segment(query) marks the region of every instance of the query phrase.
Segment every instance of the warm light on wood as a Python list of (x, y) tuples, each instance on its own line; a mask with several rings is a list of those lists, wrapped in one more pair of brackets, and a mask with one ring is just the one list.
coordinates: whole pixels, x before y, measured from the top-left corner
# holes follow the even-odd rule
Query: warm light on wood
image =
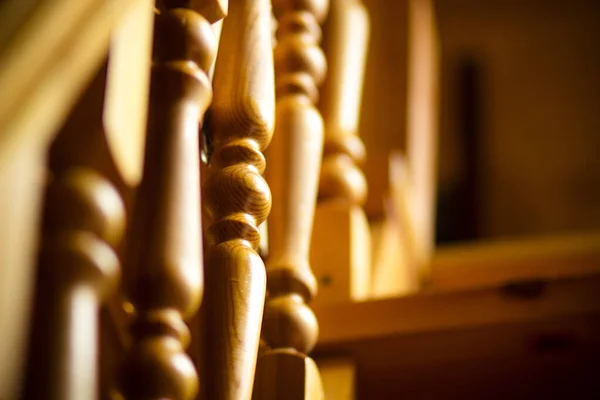
[(45, 181), (45, 163), (48, 146), (105, 56), (112, 30), (129, 7), (136, 2), (83, 0), (75, 3), (69, 0), (17, 1), (3, 1), (0, 7), (3, 22), (0, 31), (0, 184), (0, 206), (4, 212), (0, 213), (0, 293), (0, 324), (11, 327), (0, 332), (0, 398), (17, 398), (24, 365), (32, 289), (41, 206)]
[(328, 61), (328, 74), (321, 90), (319, 105), (325, 124), (325, 136), (324, 159), (320, 178), (319, 199), (341, 198), (353, 205), (363, 205), (367, 194), (367, 183), (360, 167), (366, 157), (364, 145), (358, 136), (358, 127), (369, 30), (369, 21), (364, 6), (357, 0), (331, 0), (331, 5), (324, 31), (323, 47)]
[(268, 348), (259, 359), (253, 397), (257, 399), (295, 399), (322, 398), (322, 390), (316, 364), (305, 355), (315, 346), (318, 333), (317, 321), (307, 304), (316, 293), (316, 282), (308, 260), (311, 233), (316, 200), (323, 141), (323, 121), (314, 104), (318, 97), (318, 88), (325, 78), (326, 61), (318, 45), (321, 37), (319, 24), (326, 15), (328, 2), (324, 0), (296, 2), (278, 0), (273, 2), (273, 11), (278, 21), (277, 42), (274, 52), (277, 97), (276, 110), (276, 125), (272, 144), (267, 157), (270, 166), (267, 170), (267, 178), (273, 195), (273, 208), (268, 222), (269, 234), (269, 257), (267, 263), (267, 282), (269, 294), (265, 306), (262, 336)]
[[(212, 97), (211, 85), (207, 74), (216, 53), (216, 43), (210, 23), (199, 14), (191, 10), (178, 8), (162, 11), (155, 18), (154, 50), (151, 80), (148, 131), (143, 176), (135, 204), (127, 260), (131, 269), (129, 297), (135, 310), (131, 331), (133, 343), (127, 354), (120, 377), (120, 389), (126, 398), (155, 398), (194, 399), (198, 390), (198, 378), (195, 368), (186, 352), (190, 337), (190, 332), (184, 321), (195, 313), (200, 303), (203, 285), (201, 240), (199, 126)], [(167, 7), (171, 2), (163, 1)]]
[(429, 272), (427, 268), (434, 251), (435, 241), (435, 213), (437, 136), (439, 76), (439, 42), (434, 11), (434, 2), (430, 0), (410, 0), (408, 4), (408, 77), (407, 100), (407, 148), (406, 152), (408, 173), (408, 185), (406, 193), (407, 208), (414, 237), (414, 252), (416, 265), (422, 277), (426, 279)]
[[(44, 236), (41, 247), (37, 280), (37, 289), (30, 363), (26, 387), (27, 398), (57, 399), (95, 398), (98, 389), (96, 371), (98, 360), (97, 346), (98, 316), (101, 301), (115, 289), (120, 275), (120, 263), (114, 248), (119, 244), (125, 224), (124, 208), (120, 195), (109, 181), (91, 168), (70, 165), (69, 160), (61, 157), (52, 168), (53, 175), (46, 194), (44, 217)], [(59, 145), (70, 145), (66, 142)]]
[(114, 31), (110, 48), (110, 59), (106, 87), (106, 106), (103, 111), (103, 123), (106, 127), (107, 139), (116, 164), (126, 183), (133, 187), (138, 185), (142, 175), (143, 159), (147, 119), (150, 72), (149, 63), (151, 57), (153, 22), (153, 0), (138, 0), (121, 23)]
[(355, 390), (356, 366), (354, 362), (348, 358), (338, 358), (331, 357), (320, 360), (316, 360), (321, 374), (326, 399), (341, 400), (356, 400)]
[(251, 395), (257, 356), (266, 285), (264, 264), (257, 252), (260, 241), (259, 225), (269, 216), (271, 201), (270, 189), (261, 175), (265, 169), (265, 160), (262, 152), (270, 143), (274, 123), (274, 79), (269, 0), (232, 0), (222, 28), (219, 51), (214, 74), (214, 98), (209, 129), (214, 149), (209, 165), (208, 177), (203, 186), (204, 211), (208, 217), (206, 266), (206, 291), (204, 307), (206, 333), (203, 344), (205, 361), (202, 396), (207, 399), (248, 399)]
[[(367, 197), (367, 182), (361, 168), (366, 156), (366, 150), (358, 134), (358, 127), (369, 32), (369, 20), (364, 6), (358, 0), (332, 0), (327, 20), (323, 28), (323, 48), (328, 61), (328, 73), (322, 88), (319, 109), (322, 113), (325, 126), (325, 138), (323, 164), (320, 175), (319, 193), (312, 240), (310, 259), (322, 289), (316, 303), (322, 303), (353, 300), (358, 301), (365, 299), (370, 294), (371, 280), (371, 242), (369, 225), (362, 207)], [(331, 243), (331, 238), (336, 238), (335, 243)]]

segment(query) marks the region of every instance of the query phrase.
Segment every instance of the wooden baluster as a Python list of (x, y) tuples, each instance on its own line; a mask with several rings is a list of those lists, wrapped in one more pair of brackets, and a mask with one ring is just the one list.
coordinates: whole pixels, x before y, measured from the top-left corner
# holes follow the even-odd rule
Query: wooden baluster
[(143, 176), (134, 210), (130, 239), (128, 261), (134, 269), (129, 296), (135, 311), (132, 327), (133, 343), (124, 363), (120, 389), (126, 398), (146, 398), (193, 399), (198, 391), (197, 373), (185, 350), (189, 342), (189, 329), (183, 321), (197, 311), (202, 295), (202, 267), (200, 225), (200, 165), (198, 127), (211, 100), (211, 86), (207, 74), (216, 53), (216, 43), (210, 23), (224, 16), (226, 11), (216, 1), (212, 6), (196, 1), (198, 9), (209, 11), (203, 16), (190, 9), (174, 8), (186, 2), (164, 0), (159, 3), (167, 6), (167, 10), (158, 12), (155, 21), (154, 50), (151, 77), (149, 123)]
[(358, 128), (368, 34), (368, 20), (366, 12), (359, 0), (331, 0), (331, 6), (327, 22), (324, 28), (324, 38), (323, 47), (328, 60), (329, 73), (321, 91), (319, 106), (325, 125), (325, 133), (324, 156), (319, 187), (319, 200), (332, 198), (345, 200), (352, 205), (362, 205), (366, 199), (367, 185), (364, 175), (358, 166), (365, 160), (365, 148), (358, 135)]
[[(322, 88), (319, 108), (323, 116), (325, 127), (324, 156), (319, 185), (319, 203), (316, 210), (310, 259), (317, 277), (323, 283), (318, 302), (355, 301), (366, 298), (370, 290), (370, 240), (370, 229), (362, 206), (366, 200), (367, 186), (365, 177), (360, 167), (365, 158), (365, 148), (358, 135), (358, 127), (369, 30), (368, 14), (359, 0), (332, 0), (328, 18), (323, 28), (324, 34), (323, 48), (328, 60), (328, 74)], [(336, 237), (336, 244), (332, 247), (329, 237)]]
[[(103, 61), (112, 31), (137, 0), (78, 1), (62, 0), (42, 0), (38, 1), (2, 1), (0, 6), (2, 18), (0, 33), (0, 182), (0, 306), (0, 399), (22, 399), (28, 341), (34, 332), (30, 329), (31, 313), (34, 301), (34, 283), (37, 269), (40, 221), (47, 175), (46, 164), (50, 145), (83, 91)], [(43, 396), (51, 397), (52, 392), (43, 390)], [(39, 358), (30, 351), (31, 361)], [(83, 130), (79, 135), (87, 135), (91, 131)], [(80, 148), (76, 150), (89, 155)]]
[(206, 291), (203, 307), (208, 328), (205, 333), (204, 356), (208, 363), (203, 380), (206, 399), (248, 399), (251, 395), (258, 348), (266, 284), (266, 276), (263, 262), (257, 253), (260, 240), (259, 226), (269, 214), (271, 199), (269, 188), (261, 175), (265, 168), (263, 152), (271, 140), (274, 116), (274, 79), (271, 32), (271, 8), (269, 0), (232, 0), (228, 16), (224, 21), (214, 79), (214, 99), (211, 111), (210, 131), (214, 152), (209, 163), (209, 177), (203, 185), (204, 208), (210, 223), (207, 228)]
[(99, 391), (98, 379), (106, 378), (106, 362), (99, 353), (100, 335), (100, 307), (104, 300), (115, 297), (114, 292), (121, 270), (117, 253), (125, 222), (125, 207), (122, 197), (126, 197), (128, 188), (136, 185), (141, 174), (141, 157), (137, 157), (143, 147), (148, 99), (147, 92), (150, 64), (152, 6), (149, 0), (137, 0), (113, 32), (108, 63), (101, 67), (71, 112), (49, 150), (49, 178), (45, 201), (32, 333), (24, 397), (34, 399), (93, 399), (108, 392), (103, 386)]
[[(43, 233), (37, 281), (32, 345), (30, 349), (31, 359), (25, 397), (39, 399), (94, 399), (98, 393), (96, 380), (98, 317), (101, 300), (115, 288), (120, 274), (120, 262), (113, 248), (119, 243), (124, 225), (124, 205), (118, 192), (109, 180), (92, 168), (71, 164), (68, 159), (62, 158), (59, 166), (54, 167), (47, 190), (44, 214)], [(82, 151), (72, 147), (70, 151)]]
[(321, 35), (319, 23), (326, 17), (328, 4), (327, 0), (295, 1), (275, 0), (273, 4), (275, 16), (278, 20), (277, 43), (274, 52), (277, 97), (276, 110), (276, 124), (273, 142), (267, 157), (273, 167), (267, 170), (267, 178), (272, 190), (273, 206), (269, 222), (269, 257), (267, 265), (267, 282), (269, 294), (265, 307), (263, 325), (263, 338), (269, 349), (262, 354), (259, 360), (254, 395), (257, 399), (290, 399), (323, 398), (322, 388), (316, 364), (307, 355), (316, 344), (318, 329), (316, 318), (307, 304), (316, 293), (316, 282), (308, 261), (313, 216), (316, 200), (323, 145), (323, 121), (315, 106), (318, 96), (318, 86), (323, 82), (326, 72), (325, 57), (318, 45)]
[(99, 312), (102, 301), (116, 289), (120, 274), (120, 262), (115, 250), (121, 239), (125, 224), (125, 207), (117, 186), (123, 183), (113, 165), (105, 131), (101, 121), (106, 69), (102, 68), (96, 79), (51, 146), (49, 161), (50, 170), (43, 213), (42, 235), (37, 277), (32, 333), (25, 393), (27, 399), (95, 399), (98, 392), (97, 374), (98, 354)]

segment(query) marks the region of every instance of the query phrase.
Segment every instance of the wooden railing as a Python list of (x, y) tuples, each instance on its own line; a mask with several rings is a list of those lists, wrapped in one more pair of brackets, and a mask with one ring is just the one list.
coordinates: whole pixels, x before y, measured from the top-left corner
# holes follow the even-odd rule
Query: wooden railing
[(209, 130), (212, 154), (208, 164), (209, 175), (203, 186), (204, 209), (208, 218), (206, 233), (207, 251), (205, 261), (206, 279), (206, 300), (204, 310), (203, 376), (204, 398), (229, 399), (250, 399), (259, 344), (260, 328), (265, 297), (266, 279), (264, 264), (257, 252), (260, 241), (259, 225), (270, 215), (271, 199), (269, 188), (262, 176), (265, 166), (263, 152), (271, 140), (274, 118), (274, 87), (269, 0), (232, 0), (229, 5), (229, 13), (223, 24), (218, 58), (215, 66), (214, 87), (215, 92)]
[(254, 395), (255, 399), (291, 399), (322, 398), (322, 389), (316, 365), (307, 355), (317, 343), (318, 324), (308, 304), (316, 293), (317, 285), (309, 263), (309, 250), (323, 143), (323, 121), (315, 105), (326, 73), (326, 61), (319, 44), (321, 37), (320, 24), (326, 16), (328, 5), (327, 0), (299, 1), (276, 1), (272, 5), (278, 24), (274, 54), (276, 98), (276, 119), (274, 136), (267, 159), (272, 166), (267, 172), (267, 180), (272, 189), (273, 205), (269, 225), (269, 255), (267, 263), (267, 278), (268, 296), (266, 300), (262, 330), (265, 347), (259, 359)]
[(190, 338), (189, 330), (184, 321), (196, 313), (202, 297), (203, 279), (201, 264), (200, 179), (200, 149), (198, 131), (212, 96), (211, 85), (208, 74), (216, 53), (216, 41), (210, 24), (223, 15), (211, 15), (212, 21), (190, 8), (174, 8), (180, 5), (174, 1), (162, 1), (163, 9), (159, 9), (155, 20), (154, 49), (150, 90), (149, 120), (144, 173), (136, 198), (127, 258), (131, 271), (127, 284), (131, 289), (126, 293), (134, 311), (131, 328), (133, 343), (126, 356), (119, 385), (125, 398), (159, 398), (190, 399), (196, 396), (199, 385), (195, 367), (186, 353)]
[[(24, 351), (0, 357), (0, 399), (18, 397), (19, 387), (28, 399), (90, 399), (98, 396), (131, 399), (323, 399), (321, 374), (309, 355), (318, 341), (319, 324), (311, 307), (320, 280), (324, 289), (323, 301), (364, 299), (371, 291), (371, 230), (364, 208), (368, 185), (361, 167), (367, 154), (358, 129), (370, 27), (366, 8), (357, 0), (133, 0), (111, 2), (43, 3), (18, 27), (4, 38), (8, 47), (1, 49), (0, 79), (15, 97), (15, 104), (0, 94), (0, 175), (11, 178), (0, 182), (2, 204), (7, 203), (4, 191), (14, 191), (25, 205), (9, 205), (6, 221), (19, 238), (0, 242), (2, 285), (15, 283), (16, 291), (2, 299), (0, 323), (16, 322), (20, 333), (26, 338), (26, 316), (32, 315), (31, 336), (25, 378), (20, 382)], [(50, 31), (37, 58), (27, 34), (41, 37)], [(20, 187), (14, 168), (25, 169), (28, 188)], [(44, 45), (60, 47), (65, 61), (56, 60)], [(14, 70), (33, 59), (35, 68), (21, 76)], [(19, 317), (4, 311), (11, 300), (18, 300)], [(37, 234), (40, 244), (37, 270), (31, 260)], [(48, 182), (44, 186), (41, 172), (48, 154)], [(37, 274), (35, 288), (29, 291), (31, 270)], [(0, 339), (19, 343), (2, 329)], [(33, 298), (33, 312), (22, 305)], [(20, 165), (13, 154), (26, 155)], [(38, 230), (36, 214), (44, 215)], [(13, 48), (23, 45), (21, 57)]]

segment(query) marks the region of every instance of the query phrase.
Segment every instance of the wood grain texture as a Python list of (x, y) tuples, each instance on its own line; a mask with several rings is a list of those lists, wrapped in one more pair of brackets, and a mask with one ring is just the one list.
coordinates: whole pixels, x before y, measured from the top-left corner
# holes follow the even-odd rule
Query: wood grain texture
[(369, 32), (369, 20), (364, 6), (357, 0), (332, 0), (327, 20), (323, 27), (323, 47), (328, 63), (328, 73), (322, 88), (319, 109), (324, 119), (325, 131), (324, 157), (321, 172), (319, 190), (319, 199), (335, 198), (344, 200), (353, 205), (362, 205), (367, 197), (367, 182), (359, 166), (364, 162), (366, 149), (358, 135), (358, 127)]
[(208, 170), (209, 175), (202, 188), (204, 211), (209, 219), (206, 230), (207, 253), (205, 259), (206, 281), (205, 301), (203, 305), (204, 323), (207, 327), (203, 343), (206, 366), (203, 370), (203, 399), (247, 399), (251, 396), (258, 349), (266, 286), (264, 263), (257, 252), (260, 241), (259, 225), (267, 218), (271, 207), (271, 194), (262, 174), (265, 169), (265, 160), (262, 152), (270, 143), (274, 121), (274, 77), (272, 48), (270, 2), (266, 0), (232, 0), (229, 5), (228, 15), (223, 24), (214, 76), (214, 99), (211, 113), (209, 132), (213, 148)]
[[(317, 321), (307, 304), (316, 293), (316, 281), (308, 261), (310, 241), (317, 192), (323, 141), (323, 121), (315, 105), (319, 95), (318, 88), (323, 82), (326, 72), (326, 60), (318, 44), (321, 38), (320, 24), (326, 16), (329, 2), (322, 0), (304, 1), (273, 1), (274, 12), (279, 24), (276, 35), (277, 43), (274, 52), (276, 88), (277, 93), (275, 134), (267, 157), (272, 167), (266, 171), (273, 198), (273, 206), (269, 222), (269, 256), (267, 264), (267, 283), (269, 294), (265, 306), (262, 335), (268, 349), (260, 356), (254, 399), (298, 399), (322, 397), (322, 389), (316, 366), (306, 355), (315, 345), (318, 333)], [(282, 382), (297, 382), (292, 391)]]
[(216, 43), (209, 21), (190, 9), (170, 9), (171, 2), (164, 2), (167, 8), (156, 15), (148, 129), (143, 178), (137, 196), (129, 239), (127, 262), (133, 271), (128, 294), (135, 311), (131, 328), (133, 342), (122, 368), (120, 389), (126, 398), (151, 398), (194, 399), (198, 390), (198, 377), (194, 366), (185, 351), (190, 339), (189, 329), (184, 321), (196, 312), (200, 303), (203, 285), (201, 243), (199, 126), (212, 97), (211, 85), (207, 74), (216, 53)]

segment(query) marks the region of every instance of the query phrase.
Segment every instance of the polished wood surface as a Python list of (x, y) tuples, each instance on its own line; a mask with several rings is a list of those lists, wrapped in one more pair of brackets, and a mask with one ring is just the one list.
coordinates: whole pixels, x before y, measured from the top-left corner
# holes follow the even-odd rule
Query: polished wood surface
[(351, 358), (339, 357), (331, 357), (317, 361), (321, 375), (326, 399), (343, 400), (352, 400), (356, 399), (355, 387), (356, 375), (356, 365)]
[(369, 32), (369, 22), (365, 7), (357, 0), (330, 0), (330, 8), (327, 20), (323, 27), (323, 47), (328, 63), (328, 73), (321, 90), (321, 95), (318, 106), (324, 120), (325, 131), (324, 157), (320, 176), (319, 199), (343, 199), (352, 205), (361, 205), (365, 202), (367, 194), (367, 183), (364, 175), (360, 168), (366, 157), (366, 151), (363, 143), (358, 134), (358, 126), (362, 96), (363, 80), (366, 61)]
[(126, 398), (153, 398), (194, 399), (198, 390), (197, 371), (185, 351), (191, 336), (184, 321), (196, 312), (200, 304), (203, 286), (200, 205), (200, 180), (199, 127), (212, 96), (211, 85), (207, 74), (216, 53), (216, 44), (210, 21), (191, 9), (169, 8), (179, 2), (162, 1), (164, 8), (158, 11), (155, 19), (154, 50), (151, 77), (148, 131), (143, 177), (136, 199), (128, 246), (128, 297), (133, 309), (133, 319), (130, 331), (133, 337), (133, 343), (126, 356), (120, 376), (120, 390)]
[(102, 122), (105, 127), (108, 145), (119, 173), (128, 187), (133, 188), (139, 184), (142, 174), (147, 121), (150, 71), (150, 62), (152, 55), (152, 36), (154, 25), (154, 0), (137, 0), (113, 31), (109, 51), (109, 62), (106, 80), (105, 105), (102, 115)]
[(274, 116), (274, 78), (272, 48), (270, 2), (266, 0), (231, 0), (229, 6), (229, 12), (223, 23), (214, 77), (214, 98), (209, 125), (209, 132), (213, 152), (209, 161), (208, 176), (202, 187), (204, 210), (208, 218), (206, 231), (207, 253), (205, 259), (206, 281), (205, 301), (203, 307), (205, 332), (204, 355), (205, 366), (202, 398), (209, 399), (249, 399), (251, 395), (257, 356), (266, 285), (264, 264), (257, 252), (260, 241), (259, 225), (268, 217), (271, 206), (271, 194), (262, 174), (265, 169), (265, 161), (262, 151), (268, 146), (273, 132)]
[(27, 337), (33, 282), (41, 204), (44, 194), (46, 152), (51, 141), (103, 59), (112, 30), (129, 7), (136, 2), (83, 0), (75, 5), (70, 0), (24, 2), (20, 0), (7, 0), (0, 3), (0, 14), (3, 21), (0, 28), (0, 160), (0, 207), (4, 212), (0, 213), (0, 315), (0, 326), (11, 328), (0, 329), (0, 398), (16, 398), (22, 379)]
[(321, 322), (320, 346), (327, 346), (337, 343), (345, 343), (357, 340), (376, 340), (389, 336), (401, 334), (419, 335), (427, 332), (460, 329), (467, 329), (498, 324), (509, 324), (542, 320), (556, 317), (586, 315), (596, 314), (600, 312), (600, 273), (593, 276), (559, 279), (550, 281), (536, 280), (517, 282), (503, 286), (448, 292), (421, 294), (355, 303), (334, 304), (315, 308), (315, 312)]
[(119, 194), (111, 183), (95, 171), (84, 166), (55, 168), (46, 195), (44, 230), (36, 290), (36, 300), (29, 372), (26, 384), (26, 397), (40, 399), (66, 399), (95, 398), (98, 390), (96, 366), (98, 362), (97, 343), (99, 306), (102, 299), (116, 289), (120, 271), (120, 262), (113, 247), (119, 244), (124, 226), (124, 208)]
[[(319, 192), (310, 252), (310, 260), (315, 274), (322, 287), (316, 302), (346, 301), (350, 299), (360, 301), (368, 296), (371, 284), (371, 241), (369, 225), (362, 207), (367, 197), (367, 183), (361, 168), (366, 156), (366, 151), (358, 132), (364, 73), (367, 56), (367, 46), (369, 35), (369, 19), (365, 8), (359, 0), (332, 0), (327, 19), (323, 27), (323, 47), (328, 63), (328, 73), (321, 90), (319, 109), (323, 115), (325, 130), (324, 156), (320, 176)], [(330, 242), (331, 236), (336, 238), (335, 244)]]
[(365, 209), (369, 218), (383, 217), (385, 210), (385, 202), (389, 193), (389, 154), (393, 151), (406, 150), (407, 67), (408, 45), (408, 4), (410, 0), (393, 1), (383, 0), (361, 0), (367, 10), (371, 26), (368, 45), (368, 54), (364, 78), (363, 99), (360, 112), (359, 133), (368, 151), (368, 156), (363, 167), (369, 187)]
[[(329, 4), (324, 0), (302, 1), (273, 1), (273, 11), (278, 21), (277, 42), (274, 52), (277, 97), (275, 134), (267, 158), (272, 167), (266, 171), (273, 198), (273, 208), (268, 222), (269, 232), (269, 257), (267, 263), (267, 283), (269, 295), (265, 305), (262, 336), (268, 348), (259, 359), (254, 399), (288, 399), (322, 398), (322, 390), (316, 367), (313, 361), (306, 357), (316, 343), (318, 332), (317, 321), (307, 304), (316, 293), (316, 281), (308, 261), (311, 231), (316, 200), (323, 141), (323, 121), (315, 105), (326, 71), (326, 60), (319, 46), (321, 31), (319, 24), (324, 20)], [(291, 392), (285, 387), (294, 383), (295, 390)]]
[(98, 391), (97, 373), (98, 357), (99, 312), (102, 301), (115, 292), (121, 271), (117, 250), (125, 227), (125, 208), (120, 191), (122, 178), (116, 171), (107, 141), (106, 128), (101, 119), (105, 98), (106, 68), (101, 68), (96, 78), (68, 120), (50, 149), (48, 185), (46, 193), (37, 279), (27, 379), (25, 383), (25, 398), (60, 399), (96, 398)]
[[(441, 206), (467, 198), (457, 213), (441, 208), (441, 241), (495, 234), (595, 227), (592, 146), (594, 67), (599, 59), (592, 46), (599, 7), (591, 0), (579, 0), (564, 7), (495, 0), (80, 0), (5, 0), (0, 9), (0, 129), (0, 347), (0, 399), (260, 399), (508, 397), (517, 393), (533, 397), (598, 397), (600, 386), (593, 377), (600, 355), (600, 239), (597, 232), (433, 248), (436, 169), (441, 171), (440, 181), (459, 179), (440, 191)], [(438, 81), (437, 20), (441, 29), (444, 81)], [(505, 203), (520, 180), (537, 189)], [(499, 128), (515, 122), (502, 114), (528, 117), (518, 127), (498, 136)], [(438, 118), (449, 134), (435, 153)], [(437, 116), (437, 90), (444, 84), (445, 115)], [(515, 133), (530, 130), (516, 146), (508, 147)], [(530, 84), (515, 90), (515, 77), (527, 78)], [(488, 157), (479, 161), (477, 150), (486, 149)], [(556, 178), (546, 182), (536, 169)], [(472, 140), (465, 148), (451, 141)]]
[(549, 236), (540, 238), (536, 237), (499, 241), (483, 242), (472, 244), (439, 247), (431, 262), (431, 277), (425, 289), (429, 291), (454, 291), (497, 286), (513, 282), (532, 280), (549, 280), (590, 277), (600, 273), (600, 231), (578, 234)]
[(315, 211), (314, 226), (311, 239), (310, 260), (315, 275), (319, 283), (319, 294), (314, 301), (314, 305), (335, 302), (358, 301), (366, 299), (371, 295), (372, 279), (372, 242), (370, 225), (362, 208), (358, 206), (349, 206), (338, 200), (327, 200), (319, 203)]
[(435, 250), (435, 218), (437, 179), (438, 124), (439, 62), (440, 52), (437, 22), (435, 12), (435, 2), (431, 0), (409, 0), (408, 5), (408, 17), (407, 94), (406, 159), (408, 179), (408, 186), (404, 190), (407, 211), (405, 215), (413, 240), (414, 263), (422, 279), (426, 279), (429, 273), (428, 266)]

